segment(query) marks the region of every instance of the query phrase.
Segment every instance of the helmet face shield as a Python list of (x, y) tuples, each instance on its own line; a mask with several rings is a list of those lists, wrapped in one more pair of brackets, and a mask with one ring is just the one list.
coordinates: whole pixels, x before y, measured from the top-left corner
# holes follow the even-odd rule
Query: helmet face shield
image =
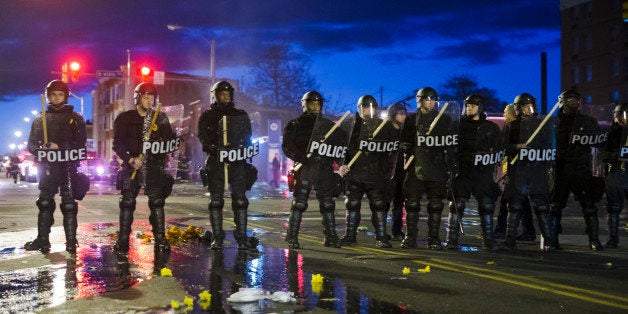
[(439, 99), (437, 95), (436, 97), (430, 96), (425, 96), (423, 97), (417, 96), (416, 100), (417, 102), (417, 107), (426, 111), (437, 110), (439, 106)]
[(434, 88), (430, 87), (424, 87), (417, 91), (416, 97), (417, 107), (424, 111), (437, 110), (439, 106), (439, 98), (438, 94)]
[(305, 112), (316, 115), (320, 114), (322, 110), (322, 102), (318, 100), (303, 100), (303, 102), (305, 102), (304, 108), (304, 112)]
[(614, 121), (622, 126), (628, 126), (628, 104), (617, 104), (613, 112), (613, 117)]
[(365, 118), (372, 118), (376, 117), (376, 109), (378, 108), (378, 104), (376, 100), (373, 96), (369, 95), (364, 95), (359, 98), (357, 105), (357, 110), (360, 117)]

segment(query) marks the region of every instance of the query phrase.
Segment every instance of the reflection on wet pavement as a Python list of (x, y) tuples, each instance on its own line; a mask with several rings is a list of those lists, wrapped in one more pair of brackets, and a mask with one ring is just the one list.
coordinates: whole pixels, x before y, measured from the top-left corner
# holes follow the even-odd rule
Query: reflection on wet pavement
[[(280, 248), (258, 246), (258, 251), (237, 250), (233, 244), (222, 251), (213, 251), (199, 241), (176, 243), (169, 254), (159, 254), (156, 259), (152, 244), (143, 244), (140, 239), (133, 239), (128, 258), (120, 257), (112, 252), (112, 246), (115, 239), (109, 232), (115, 232), (116, 226), (108, 224), (80, 225), (84, 235), (91, 233), (91, 238), (83, 240), (74, 260), (65, 252), (53, 251), (44, 257), (50, 261), (41, 267), (29, 267), (27, 260), (36, 256), (24, 252), (22, 248), (0, 248), (0, 261), (22, 260), (23, 265), (12, 271), (0, 271), (0, 308), (18, 312), (32, 312), (56, 306), (72, 300), (101, 295), (106, 292), (128, 289), (159, 275), (159, 269), (166, 267), (172, 270), (172, 275), (183, 287), (188, 295), (198, 299), (198, 294), (206, 290), (212, 295), (209, 307), (202, 308), (198, 302), (194, 303), (194, 311), (227, 312), (233, 310), (248, 313), (263, 313), (267, 311), (309, 311), (315, 309), (322, 309), (339, 312), (403, 312), (401, 307), (367, 298), (343, 283), (341, 279), (320, 274), (313, 274), (305, 270), (303, 257), (298, 252)], [(293, 292), (297, 303), (279, 303), (267, 299), (250, 303), (230, 303), (226, 299), (241, 288), (259, 288), (270, 293), (281, 291)], [(171, 296), (163, 295), (163, 304), (154, 304), (156, 308), (170, 309)], [(235, 243), (232, 232), (228, 231), (226, 240)], [(135, 222), (141, 224), (148, 224), (144, 220)], [(128, 295), (129, 299), (139, 297)], [(130, 309), (120, 308), (122, 312)]]

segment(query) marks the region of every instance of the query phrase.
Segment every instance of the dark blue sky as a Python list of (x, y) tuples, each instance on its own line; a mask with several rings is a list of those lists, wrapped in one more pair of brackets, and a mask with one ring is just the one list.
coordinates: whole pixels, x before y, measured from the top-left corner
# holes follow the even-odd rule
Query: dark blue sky
[[(500, 100), (511, 102), (516, 94), (526, 91), (538, 97), (540, 93), (540, 55), (544, 50), (548, 55), (548, 98), (551, 103), (559, 93), (560, 47), (560, 16), (558, 0), (522, 0), (430, 1), (426, 0), (388, 1), (302, 1), (165, 0), (49, 1), (0, 1), (0, 118), (5, 127), (0, 130), (0, 152), (4, 152), (12, 142), (17, 142), (14, 132), (21, 129), (25, 140), (31, 125), (22, 119), (31, 116), (31, 110), (40, 110), (39, 96), (48, 81), (59, 77), (49, 72), (59, 71), (62, 63), (75, 59), (81, 62), (83, 72), (93, 73), (97, 70), (116, 70), (126, 62), (126, 49), (131, 50), (132, 60), (149, 62), (157, 70), (209, 76), (209, 39), (216, 40), (216, 76), (247, 80), (248, 67), (265, 45), (288, 44), (311, 57), (312, 71), (320, 87), (320, 91), (330, 104), (352, 110), (357, 99), (364, 94), (374, 94), (378, 99), (381, 86), (385, 105), (409, 94), (415, 89), (425, 86), (439, 87), (448, 77), (464, 74), (472, 76), (483, 86), (496, 90)], [(84, 77), (69, 86), (75, 94), (86, 99), (85, 118), (91, 120), (91, 99), (89, 93), (96, 85), (95, 78)], [(168, 30), (167, 24), (177, 24), (185, 27), (176, 31)], [(79, 101), (73, 97), (70, 101), (79, 111)]]

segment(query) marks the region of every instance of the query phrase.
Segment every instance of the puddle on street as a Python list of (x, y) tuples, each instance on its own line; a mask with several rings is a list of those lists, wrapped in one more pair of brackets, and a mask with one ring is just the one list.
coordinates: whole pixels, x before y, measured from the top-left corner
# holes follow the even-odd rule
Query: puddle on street
[[(197, 300), (200, 293), (206, 290), (212, 295), (209, 308), (202, 309), (196, 301), (194, 311), (259, 313), (272, 312), (298, 312), (322, 309), (343, 313), (407, 313), (403, 307), (369, 298), (343, 283), (341, 278), (308, 272), (304, 267), (303, 257), (298, 252), (282, 248), (273, 248), (260, 245), (257, 252), (236, 250), (232, 232), (227, 231), (223, 252), (212, 250), (206, 245), (196, 241), (173, 245), (169, 256), (159, 256), (155, 260), (152, 244), (141, 244), (141, 239), (133, 239), (127, 260), (119, 258), (112, 251), (114, 237), (106, 236), (98, 239), (99, 244), (79, 247), (75, 260), (67, 258), (65, 263), (58, 263), (36, 268), (23, 268), (17, 271), (0, 271), (0, 302), (2, 308), (17, 312), (31, 312), (63, 304), (69, 300), (100, 295), (106, 292), (130, 288), (157, 275), (154, 271), (164, 266), (171, 269), (173, 276), (184, 288), (188, 294)], [(279, 303), (267, 299), (255, 302), (243, 303), (230, 303), (226, 299), (241, 288), (256, 288), (272, 293), (280, 291), (293, 293), (297, 301), (293, 303)], [(82, 226), (84, 231), (103, 229), (103, 224)], [(4, 254), (23, 254), (22, 247), (12, 250), (2, 249)], [(168, 304), (171, 298), (165, 295)]]

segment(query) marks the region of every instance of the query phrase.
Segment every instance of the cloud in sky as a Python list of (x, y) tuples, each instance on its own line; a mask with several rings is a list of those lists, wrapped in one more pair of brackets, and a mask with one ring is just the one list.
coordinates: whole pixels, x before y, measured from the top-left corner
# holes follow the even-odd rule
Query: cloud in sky
[[(279, 43), (289, 43), (312, 57), (312, 69), (324, 95), (340, 103), (354, 103), (362, 93), (375, 92), (381, 86), (384, 90), (384, 99), (390, 101), (424, 85), (437, 85), (449, 76), (462, 73), (473, 73), (482, 85), (498, 91), (498, 95), (508, 101), (520, 90), (539, 91), (538, 57), (541, 51), (549, 51), (555, 91), (558, 87), (560, 28), (559, 1), (514, 0), (510, 1), (488, 0), (470, 1), (454, 0), (432, 1), (314, 1), (192, 0), (170, 1), (166, 0), (50, 1), (0, 1), (0, 111), (19, 97), (41, 93), (46, 83), (60, 76), (50, 71), (59, 71), (62, 63), (75, 58), (81, 61), (84, 73), (93, 73), (97, 70), (115, 70), (126, 63), (126, 50), (130, 49), (133, 60), (150, 60), (153, 68), (167, 71), (209, 75), (209, 39), (216, 41), (216, 71), (218, 76), (240, 78), (247, 74), (246, 69), (266, 46)], [(87, 94), (96, 86), (95, 80), (85, 77), (70, 86), (74, 92)], [(513, 80), (506, 85), (501, 73)], [(182, 26), (170, 31), (167, 24)]]

